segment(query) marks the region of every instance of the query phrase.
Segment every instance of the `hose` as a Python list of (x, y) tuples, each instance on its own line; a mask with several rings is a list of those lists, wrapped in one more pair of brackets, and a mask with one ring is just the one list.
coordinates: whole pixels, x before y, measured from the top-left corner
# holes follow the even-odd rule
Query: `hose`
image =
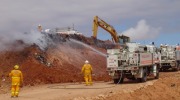
[[(121, 80), (123, 77), (123, 70), (121, 70), (121, 75), (117, 84), (120, 84)], [(123, 68), (124, 70), (124, 65)]]

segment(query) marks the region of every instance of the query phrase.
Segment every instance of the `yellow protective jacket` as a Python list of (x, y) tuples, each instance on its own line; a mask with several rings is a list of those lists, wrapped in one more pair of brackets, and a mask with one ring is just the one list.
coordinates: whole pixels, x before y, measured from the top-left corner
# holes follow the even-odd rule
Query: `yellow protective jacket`
[(82, 68), (82, 69), (81, 73), (86, 74), (92, 74), (92, 66), (89, 64), (84, 64)]
[(12, 81), (12, 85), (20, 85), (23, 81), (23, 75), (21, 71), (19, 70), (11, 70), (11, 72), (9, 74), (10, 78), (11, 76)]

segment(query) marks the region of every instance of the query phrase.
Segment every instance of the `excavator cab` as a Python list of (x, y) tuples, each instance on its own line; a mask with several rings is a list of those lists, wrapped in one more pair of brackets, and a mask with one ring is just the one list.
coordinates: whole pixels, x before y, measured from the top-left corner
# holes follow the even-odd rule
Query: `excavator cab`
[(119, 38), (119, 42), (120, 44), (124, 44), (130, 42), (130, 37), (122, 35), (117, 38)]

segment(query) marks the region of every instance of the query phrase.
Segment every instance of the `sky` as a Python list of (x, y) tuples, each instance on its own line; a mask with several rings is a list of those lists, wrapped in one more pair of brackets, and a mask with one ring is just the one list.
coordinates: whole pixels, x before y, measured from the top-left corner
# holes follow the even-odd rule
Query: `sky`
[[(180, 43), (180, 0), (0, 0), (0, 15), (1, 13), (0, 22), (0, 46), (6, 49), (7, 43), (15, 41), (13, 40), (22, 39), (29, 43), (36, 42), (38, 38), (42, 37), (35, 32), (36, 28), (40, 23), (44, 29), (51, 29), (59, 27), (65, 27), (70, 26), (71, 28), (74, 24), (74, 28), (88, 37), (92, 36), (92, 27), (94, 15), (99, 17), (115, 28), (119, 35), (123, 34), (131, 37), (131, 41), (138, 42), (143, 44), (147, 44), (153, 41), (156, 45), (164, 44), (168, 44), (172, 45)], [(98, 30), (98, 39), (104, 40), (111, 39), (111, 37), (109, 33), (100, 28)], [(23, 32), (28, 32), (32, 35), (24, 35)]]

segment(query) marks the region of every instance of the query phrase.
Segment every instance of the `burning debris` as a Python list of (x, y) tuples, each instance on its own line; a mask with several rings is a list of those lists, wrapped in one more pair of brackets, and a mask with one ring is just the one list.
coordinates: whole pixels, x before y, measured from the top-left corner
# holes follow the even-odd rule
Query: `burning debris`
[(41, 63), (47, 65), (45, 66), (49, 67), (53, 65), (51, 63), (47, 61), (46, 56), (45, 58), (42, 54), (34, 53), (35, 58)]

